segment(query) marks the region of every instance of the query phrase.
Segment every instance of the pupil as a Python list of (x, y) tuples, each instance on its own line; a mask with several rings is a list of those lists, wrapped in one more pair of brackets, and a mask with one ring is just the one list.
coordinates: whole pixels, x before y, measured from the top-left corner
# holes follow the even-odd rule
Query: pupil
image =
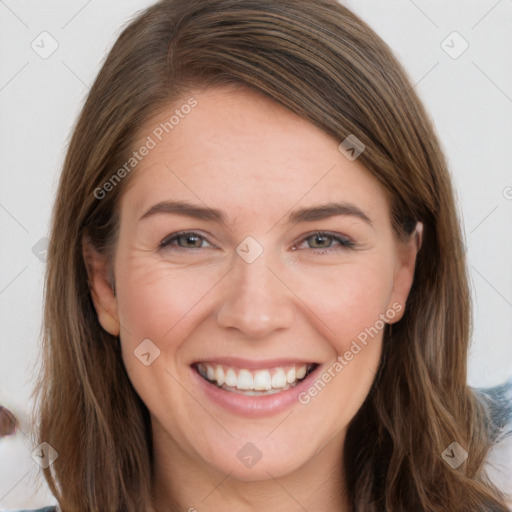
[[(318, 241), (320, 244), (321, 245), (322, 243), (322, 239), (324, 242), (326, 241), (328, 237), (321, 235), (314, 235), (314, 244), (317, 244)], [(326, 247), (324, 246), (322, 246), (322, 247)]]
[(193, 235), (185, 235), (184, 237), (186, 241), (186, 244), (189, 244), (193, 246), (198, 246), (196, 245), (198, 244), (193, 242), (198, 240), (198, 237)]

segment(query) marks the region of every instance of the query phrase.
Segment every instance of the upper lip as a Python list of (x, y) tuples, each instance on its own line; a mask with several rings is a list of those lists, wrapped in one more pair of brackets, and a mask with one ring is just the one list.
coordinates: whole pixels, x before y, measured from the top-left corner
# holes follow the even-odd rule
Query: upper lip
[(259, 369), (269, 369), (284, 366), (307, 364), (318, 364), (313, 359), (295, 358), (278, 358), (261, 360), (253, 359), (248, 359), (230, 356), (224, 357), (217, 357), (213, 356), (210, 358), (204, 358), (193, 363), (195, 365), (202, 363), (217, 364), (230, 367), (256, 370)]

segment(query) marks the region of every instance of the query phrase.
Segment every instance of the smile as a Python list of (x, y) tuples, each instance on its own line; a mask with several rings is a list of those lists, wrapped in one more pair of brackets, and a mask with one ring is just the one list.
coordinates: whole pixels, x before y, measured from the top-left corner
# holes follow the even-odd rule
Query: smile
[(239, 368), (211, 362), (203, 362), (194, 364), (194, 367), (201, 377), (207, 381), (226, 391), (241, 394), (248, 396), (261, 396), (274, 394), (282, 392), (294, 387), (308, 376), (319, 364), (313, 363), (307, 363), (291, 364), (262, 369), (255, 369)]

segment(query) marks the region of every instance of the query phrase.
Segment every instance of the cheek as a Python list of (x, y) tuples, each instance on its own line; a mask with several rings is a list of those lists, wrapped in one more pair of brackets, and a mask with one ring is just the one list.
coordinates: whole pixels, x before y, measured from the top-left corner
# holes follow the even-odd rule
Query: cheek
[(332, 347), (332, 356), (311, 386), (299, 399), (301, 404), (322, 409), (323, 424), (334, 433), (348, 425), (366, 398), (375, 378), (381, 360), (383, 332), (386, 325), (382, 318), (386, 313), (392, 289), (393, 279), (392, 265), (383, 259), (376, 258), (352, 264), (320, 269), (315, 274), (315, 280), (304, 279), (304, 284), (299, 293), (303, 302), (311, 307), (310, 321)]
[(184, 326), (191, 324), (199, 304), (213, 288), (216, 281), (214, 276), (207, 272), (198, 272), (194, 268), (183, 269), (171, 268), (164, 262), (141, 257), (132, 259), (119, 267), (118, 310), (121, 325), (125, 327), (123, 334), (123, 342), (138, 343), (145, 338), (153, 339), (157, 344), (174, 339), (182, 337)]
[(382, 331), (384, 324), (381, 318), (386, 312), (391, 294), (393, 282), (392, 266), (382, 258), (375, 257), (344, 265), (318, 268), (311, 275), (307, 272), (302, 274), (302, 280), (297, 293), (314, 314), (310, 315), (311, 320), (319, 331), (328, 339), (339, 355), (349, 349), (352, 341), (357, 339), (364, 340), (369, 331), (376, 337), (375, 329)]
[[(182, 348), (200, 319), (208, 300), (208, 294), (222, 275), (216, 279), (217, 272), (202, 272), (192, 268), (170, 268), (170, 263), (143, 255), (139, 256), (131, 254), (124, 259), (119, 259), (116, 265), (118, 311), (121, 324), (122, 354), (124, 364), (131, 381), (138, 394), (151, 412), (173, 428), (181, 422), (176, 418), (185, 418), (196, 405), (183, 390), (179, 382), (187, 377), (188, 365), (185, 369), (181, 363)], [(140, 358), (144, 352), (149, 352), (151, 361), (154, 353), (159, 355), (146, 367)], [(170, 404), (168, 409), (173, 411), (172, 418), (162, 407), (162, 396), (166, 397)], [(148, 338), (157, 349), (147, 342)]]

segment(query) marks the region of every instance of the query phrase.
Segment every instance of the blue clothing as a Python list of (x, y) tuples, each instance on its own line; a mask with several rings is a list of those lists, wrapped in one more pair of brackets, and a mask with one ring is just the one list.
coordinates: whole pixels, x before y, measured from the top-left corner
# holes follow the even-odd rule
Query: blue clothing
[(49, 506), (51, 507), (47, 507), (40, 509), (29, 511), (31, 510), (26, 510), (14, 511), (17, 512), (57, 512), (57, 508), (53, 506)]

